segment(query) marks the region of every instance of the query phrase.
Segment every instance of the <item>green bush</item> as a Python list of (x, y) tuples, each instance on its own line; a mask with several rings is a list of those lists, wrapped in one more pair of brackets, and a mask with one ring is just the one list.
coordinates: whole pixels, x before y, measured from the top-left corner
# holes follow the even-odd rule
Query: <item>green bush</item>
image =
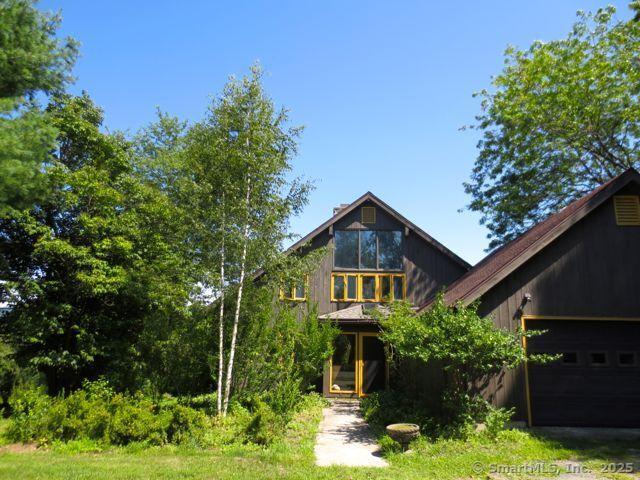
[(419, 425), (423, 435), (432, 436), (437, 436), (436, 423), (433, 418), (421, 403), (408, 397), (400, 392), (389, 390), (379, 392), (375, 392), (362, 399), (360, 405), (361, 411), (366, 421), (370, 423), (375, 432), (379, 435), (383, 434), (387, 425), (395, 423), (413, 423)]
[(382, 454), (386, 456), (386, 455), (394, 453), (398, 453), (402, 451), (402, 447), (401, 444), (394, 440), (388, 435), (384, 435), (378, 440), (381, 450)]
[(20, 386), (16, 386), (13, 390), (9, 399), (9, 404), (12, 412), (11, 419), (6, 435), (10, 440), (20, 442), (27, 442), (37, 440), (43, 438), (47, 433), (47, 419), (51, 405), (51, 400), (46, 393), (44, 387)]
[(284, 431), (287, 421), (282, 415), (278, 415), (268, 404), (258, 397), (255, 397), (250, 403), (249, 408), (252, 414), (251, 418), (245, 432), (247, 440), (253, 443), (263, 445), (267, 445), (271, 443), (281, 435)]
[[(488, 421), (492, 422), (492, 429), (498, 428), (502, 417), (490, 409), (481, 394), (481, 381), (506, 370), (513, 369), (528, 358), (521, 341), (521, 335), (532, 336), (531, 332), (510, 331), (496, 327), (492, 320), (478, 315), (477, 305), (447, 305), (441, 293), (428, 311), (417, 313), (407, 304), (403, 302), (392, 303), (390, 315), (380, 320), (384, 330), (381, 337), (390, 347), (396, 358), (416, 360), (425, 364), (438, 364), (443, 370), (443, 388), (434, 394), (438, 395), (438, 411), (434, 413), (437, 435), (447, 437), (465, 437), (473, 432), (477, 423), (486, 423), (489, 412)], [(540, 362), (544, 359), (536, 357)]]
[(155, 406), (150, 400), (140, 395), (129, 397), (122, 394), (116, 394), (111, 400), (111, 409), (112, 415), (107, 432), (109, 444), (124, 445), (133, 442), (147, 442), (151, 444), (161, 444), (166, 442), (166, 434), (161, 415), (156, 415), (154, 411)]
[(24, 385), (15, 388), (10, 399), (12, 413), (7, 433), (9, 440), (24, 442), (35, 441), (46, 443), (57, 441), (90, 440), (101, 442), (106, 445), (124, 445), (136, 442), (157, 445), (168, 443), (183, 443), (202, 444), (210, 424), (208, 417), (202, 412), (177, 403), (165, 401), (157, 403), (141, 394), (129, 395), (114, 392), (105, 382), (86, 382), (83, 389), (74, 392), (66, 397), (49, 397), (42, 386)]
[(515, 413), (515, 409), (497, 408), (490, 406), (489, 407), (485, 416), (484, 423), (486, 428), (485, 433), (490, 438), (495, 439), (501, 431), (505, 430), (507, 424), (511, 419)]
[(165, 428), (166, 438), (169, 443), (178, 444), (184, 444), (186, 443), (198, 445), (202, 445), (205, 441), (207, 430), (211, 428), (211, 423), (206, 415), (202, 412), (182, 405), (176, 404), (162, 411), (166, 415), (168, 422)]

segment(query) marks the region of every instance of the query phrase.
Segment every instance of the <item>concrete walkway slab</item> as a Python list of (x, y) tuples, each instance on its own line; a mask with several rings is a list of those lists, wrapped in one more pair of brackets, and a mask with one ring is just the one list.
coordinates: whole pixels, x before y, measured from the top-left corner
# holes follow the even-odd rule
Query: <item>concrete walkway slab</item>
[(380, 456), (379, 448), (368, 426), (361, 415), (359, 409), (359, 403), (355, 401), (349, 401), (333, 400), (330, 406), (323, 410), (323, 417), (316, 440), (315, 453), (317, 466), (324, 466), (339, 465), (369, 467), (385, 467), (389, 464)]

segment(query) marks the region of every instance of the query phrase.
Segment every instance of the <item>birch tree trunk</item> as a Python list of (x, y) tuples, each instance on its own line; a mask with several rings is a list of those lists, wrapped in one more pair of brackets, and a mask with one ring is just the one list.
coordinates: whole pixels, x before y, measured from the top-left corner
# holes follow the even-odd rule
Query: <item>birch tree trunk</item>
[(222, 221), (221, 230), (222, 234), (221, 243), (220, 272), (220, 290), (219, 327), (219, 354), (218, 371), (217, 394), (217, 415), (222, 415), (223, 386), (224, 382), (224, 312), (225, 290), (225, 232), (226, 228), (225, 221), (225, 195), (223, 190), (222, 197)]
[(239, 320), (245, 273), (249, 233), (249, 212), (251, 189), (251, 177), (247, 174), (247, 185), (245, 203), (246, 211), (246, 216), (243, 235), (243, 246), (240, 265), (240, 275), (235, 310), (228, 362), (225, 386), (223, 410), (223, 417), (227, 413), (231, 387), (236, 343)]

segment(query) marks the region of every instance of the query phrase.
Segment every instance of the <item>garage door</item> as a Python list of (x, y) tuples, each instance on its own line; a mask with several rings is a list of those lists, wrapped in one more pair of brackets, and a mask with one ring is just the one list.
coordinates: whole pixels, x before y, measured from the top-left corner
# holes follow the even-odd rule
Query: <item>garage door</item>
[(562, 354), (562, 359), (543, 365), (529, 363), (528, 370), (532, 425), (619, 427), (640, 427), (640, 321), (527, 320), (525, 328), (548, 330), (545, 334), (528, 339), (528, 352)]

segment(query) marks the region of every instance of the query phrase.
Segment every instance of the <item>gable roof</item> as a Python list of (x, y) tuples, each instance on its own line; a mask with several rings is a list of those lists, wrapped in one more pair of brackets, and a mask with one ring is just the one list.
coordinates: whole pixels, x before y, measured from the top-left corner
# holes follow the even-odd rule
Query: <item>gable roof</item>
[[(585, 195), (531, 228), (515, 239), (499, 248), (487, 256), (461, 277), (444, 290), (444, 298), (447, 305), (460, 301), (464, 304), (468, 304), (476, 300), (574, 225), (622, 188), (633, 181), (640, 183), (640, 174), (632, 168), (628, 170)], [(434, 301), (434, 296), (419, 308), (419, 312), (425, 309)]]
[(371, 192), (367, 192), (350, 204), (340, 209), (341, 210), (311, 232), (287, 249), (287, 251), (294, 251), (298, 249), (338, 221), (367, 201), (374, 203), (385, 212), (404, 225), (425, 241), (449, 258), (461, 266), (466, 270), (470, 269), (471, 265), (406, 218), (399, 213)]

